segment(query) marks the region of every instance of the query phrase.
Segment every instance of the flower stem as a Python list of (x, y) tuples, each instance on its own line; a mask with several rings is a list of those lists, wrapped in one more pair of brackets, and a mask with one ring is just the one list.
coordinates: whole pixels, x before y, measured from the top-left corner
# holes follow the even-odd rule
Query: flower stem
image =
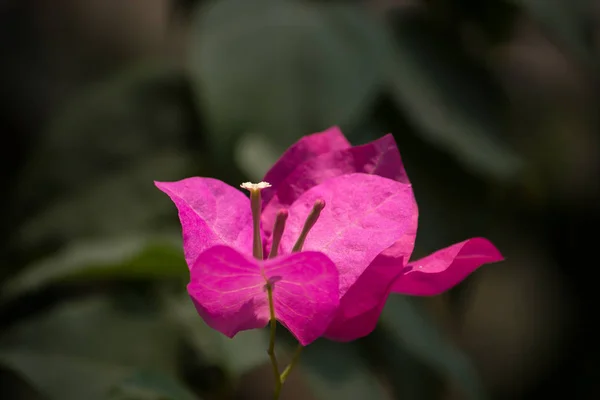
[(285, 382), (289, 374), (299, 359), (302, 351), (304, 347), (300, 344), (299, 343), (290, 362), (286, 367), (282, 373), (281, 372), (280, 379), (282, 384)]
[(278, 400), (280, 396), (282, 387), (288, 376), (299, 359), (303, 346), (299, 343), (291, 360), (282, 373), (279, 372), (279, 367), (274, 347), (275, 347), (276, 328), (277, 324), (275, 316), (273, 297), (273, 288), (271, 283), (267, 283), (266, 287), (268, 296), (270, 316), (270, 338), (268, 352), (271, 361), (274, 379), (275, 381), (274, 400)]
[(276, 331), (277, 322), (276, 322), (273, 299), (273, 288), (271, 283), (267, 283), (267, 290), (269, 307), (270, 317), (270, 338), (268, 352), (271, 361), (275, 383), (275, 392), (274, 399), (278, 400), (281, 389), (282, 383), (279, 370), (278, 362), (274, 351)]

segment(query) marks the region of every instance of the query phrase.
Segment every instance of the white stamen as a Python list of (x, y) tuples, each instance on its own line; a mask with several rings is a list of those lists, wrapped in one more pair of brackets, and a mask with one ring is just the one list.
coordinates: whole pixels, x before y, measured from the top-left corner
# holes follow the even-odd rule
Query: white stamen
[(240, 187), (249, 190), (259, 190), (271, 187), (271, 185), (267, 182), (251, 183), (253, 182), (245, 182), (240, 185)]

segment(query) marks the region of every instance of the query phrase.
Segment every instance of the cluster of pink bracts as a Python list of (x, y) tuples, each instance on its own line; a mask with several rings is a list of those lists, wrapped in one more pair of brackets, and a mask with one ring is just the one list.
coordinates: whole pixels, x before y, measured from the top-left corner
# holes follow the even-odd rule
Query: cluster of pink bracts
[[(265, 183), (242, 186), (260, 193), (260, 202), (253, 207), (245, 193), (216, 179), (195, 177), (175, 182), (156, 182), (156, 186), (170, 197), (177, 207), (182, 227), (185, 258), (190, 269), (189, 293), (200, 315), (208, 325), (230, 337), (243, 330), (265, 327), (271, 317), (266, 287), (270, 285), (276, 318), (305, 346), (321, 336), (338, 341), (350, 341), (364, 336), (373, 331), (389, 293), (418, 296), (437, 295), (453, 287), (481, 265), (502, 260), (502, 254), (485, 238), (472, 238), (440, 250), (420, 260), (410, 261), (417, 233), (418, 208), (396, 144), (391, 134), (361, 146), (351, 146), (338, 128), (334, 127), (323, 132), (304, 137), (288, 149), (263, 178)], [(256, 243), (264, 257), (256, 257)]]

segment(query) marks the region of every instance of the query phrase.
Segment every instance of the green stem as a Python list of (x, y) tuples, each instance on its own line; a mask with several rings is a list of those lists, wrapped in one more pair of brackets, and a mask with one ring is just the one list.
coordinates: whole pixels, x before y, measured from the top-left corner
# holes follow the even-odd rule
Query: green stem
[(299, 344), (290, 362), (280, 375), (278, 362), (275, 353), (275, 346), (276, 328), (277, 324), (275, 316), (273, 297), (273, 287), (269, 282), (266, 287), (268, 296), (270, 317), (270, 338), (268, 352), (271, 361), (274, 379), (275, 381), (274, 400), (278, 400), (280, 396), (283, 385), (293, 368), (297, 363), (302, 352), (303, 346)]
[(289, 374), (299, 359), (302, 351), (304, 347), (300, 344), (299, 343), (290, 362), (284, 370), (280, 376), (281, 383), (284, 384)]
[(267, 283), (267, 290), (269, 307), (270, 317), (270, 338), (268, 352), (271, 361), (275, 383), (275, 390), (274, 399), (277, 400), (280, 394), (282, 383), (279, 370), (278, 362), (274, 351), (276, 332), (276, 328), (277, 324), (275, 316), (274, 306), (273, 299), (273, 288), (271, 283)]
[(303, 348), (303, 346), (299, 344), (295, 351), (291, 361), (280, 375), (277, 376), (276, 381), (277, 382), (275, 387), (274, 398), (276, 400), (278, 400), (283, 386), (288, 376), (299, 359), (301, 353)]

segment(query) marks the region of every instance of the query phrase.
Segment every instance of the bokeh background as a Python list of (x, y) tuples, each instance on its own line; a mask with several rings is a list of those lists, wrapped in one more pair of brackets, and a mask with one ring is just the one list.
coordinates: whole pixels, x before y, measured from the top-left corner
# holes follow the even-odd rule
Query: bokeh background
[[(600, 375), (596, 320), (599, 184), (600, 5), (592, 0), (370, 0), (355, 1), (227, 0), (0, 0), (0, 121), (3, 185), (0, 200), (0, 398), (10, 400), (138, 400), (269, 399), (272, 388), (264, 331), (246, 332), (231, 340), (205, 327), (183, 291), (188, 275), (182, 255), (177, 214), (170, 200), (153, 186), (153, 180), (176, 180), (195, 175), (216, 177), (233, 185), (260, 177), (286, 147), (302, 136), (338, 124), (354, 145), (364, 143), (392, 132), (396, 138), (420, 206), (420, 224), (416, 257), (476, 235), (491, 238), (506, 256), (506, 262), (481, 268), (452, 292), (430, 299), (391, 298), (375, 333), (348, 345), (321, 340), (308, 347), (284, 389), (283, 399), (444, 399), (514, 399), (553, 395), (576, 399), (597, 398)], [(280, 328), (279, 351), (283, 359), (291, 348), (290, 337)]]

